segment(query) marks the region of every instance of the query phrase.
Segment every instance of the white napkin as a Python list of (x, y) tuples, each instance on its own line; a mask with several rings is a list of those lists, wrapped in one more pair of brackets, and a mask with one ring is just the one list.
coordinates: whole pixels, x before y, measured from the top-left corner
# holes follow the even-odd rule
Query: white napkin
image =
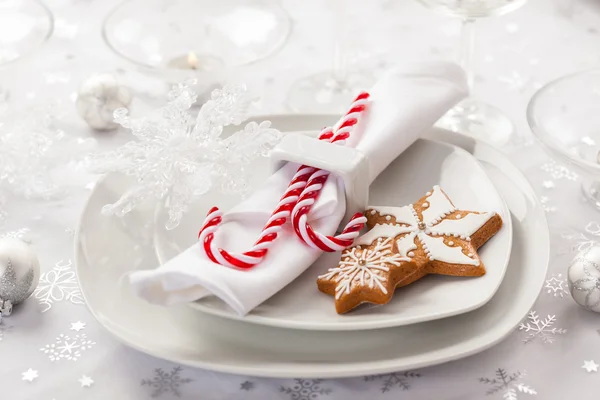
[[(237, 270), (215, 264), (206, 257), (200, 244), (196, 244), (157, 269), (135, 272), (130, 275), (130, 282), (136, 294), (152, 303), (167, 305), (193, 301), (209, 295), (216, 295), (241, 315), (246, 314), (290, 283), (316, 260), (321, 252), (301, 243), (288, 223), (282, 231), (264, 261), (249, 270)], [(414, 142), (422, 132), (429, 128), (447, 111), (466, 96), (468, 92), (464, 73), (458, 65), (447, 63), (417, 63), (389, 70), (371, 90), (371, 104), (347, 143), (363, 152), (369, 160), (371, 182), (400, 154)], [(232, 252), (245, 251), (251, 247), (295, 172), (298, 166), (289, 162), (273, 175), (251, 196), (228, 213), (215, 236), (215, 244)], [(309, 221), (315, 230), (327, 235), (335, 233), (345, 213), (345, 199), (343, 185), (338, 177), (330, 176), (309, 215)]]

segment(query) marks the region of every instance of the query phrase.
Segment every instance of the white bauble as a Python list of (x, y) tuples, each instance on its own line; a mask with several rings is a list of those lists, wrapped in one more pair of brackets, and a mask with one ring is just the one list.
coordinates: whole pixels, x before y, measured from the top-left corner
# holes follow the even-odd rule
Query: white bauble
[(33, 292), (37, 286), (40, 276), (40, 267), (38, 259), (32, 248), (24, 242), (17, 239), (9, 238), (0, 239), (0, 306), (3, 315), (9, 315), (12, 309), (12, 305), (18, 304), (28, 298)]
[(600, 246), (594, 246), (579, 253), (573, 260), (568, 271), (568, 285), (573, 299), (580, 305), (589, 310), (600, 313)]
[(91, 128), (98, 130), (115, 130), (119, 125), (114, 120), (113, 114), (116, 109), (123, 107), (127, 108), (131, 104), (132, 98), (131, 92), (124, 86), (119, 85), (115, 77), (110, 74), (105, 73), (91, 76), (83, 82), (79, 89), (78, 96), (76, 102), (76, 107), (79, 114)]

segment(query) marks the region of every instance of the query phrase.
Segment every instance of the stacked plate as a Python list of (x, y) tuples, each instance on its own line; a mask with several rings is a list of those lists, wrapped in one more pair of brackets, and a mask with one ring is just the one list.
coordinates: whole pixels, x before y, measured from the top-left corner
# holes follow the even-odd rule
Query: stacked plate
[[(467, 356), (488, 348), (507, 336), (531, 308), (543, 284), (548, 263), (549, 239), (544, 212), (527, 180), (505, 156), (487, 145), (451, 132), (433, 130), (420, 139), (387, 168), (371, 186), (370, 204), (400, 206), (412, 203), (436, 184), (440, 184), (459, 209), (496, 210), (506, 223), (501, 231), (478, 251), (488, 271), (485, 276), (477, 278), (430, 276), (397, 291), (389, 304), (379, 307), (364, 305), (345, 315), (336, 315), (332, 298), (317, 291), (316, 276), (338, 263), (339, 254), (325, 254), (296, 280), (244, 317), (240, 317), (217, 298), (208, 298), (193, 304), (167, 308), (151, 305), (133, 295), (124, 278), (130, 271), (155, 267), (193, 244), (200, 220), (211, 205), (232, 206), (236, 200), (209, 198), (197, 207), (177, 230), (165, 232), (162, 212), (149, 205), (136, 210), (123, 218), (111, 218), (100, 215), (101, 206), (115, 201), (129, 184), (127, 178), (111, 174), (96, 185), (83, 214), (78, 232), (76, 254), (79, 281), (89, 307), (99, 321), (121, 341), (143, 352), (179, 363), (215, 370), (250, 375), (276, 377), (339, 377), (390, 372), (428, 366)], [(307, 115), (303, 116), (264, 116), (282, 131), (303, 131), (330, 124), (335, 117)], [(255, 182), (263, 180), (269, 172), (266, 164), (256, 166)]]

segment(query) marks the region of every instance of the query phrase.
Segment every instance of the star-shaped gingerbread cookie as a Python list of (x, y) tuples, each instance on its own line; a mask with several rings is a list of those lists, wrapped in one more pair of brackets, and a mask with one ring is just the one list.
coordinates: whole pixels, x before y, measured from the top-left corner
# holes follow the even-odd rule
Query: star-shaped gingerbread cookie
[(440, 274), (456, 276), (480, 276), (485, 274), (485, 268), (476, 251), (482, 245), (502, 227), (502, 219), (494, 212), (458, 211), (439, 186), (436, 186), (415, 204), (402, 207), (371, 207), (365, 212), (370, 230), (356, 241), (353, 247), (344, 250), (339, 264), (317, 279), (318, 290), (335, 297), (336, 312), (342, 314), (363, 303), (385, 304), (390, 301), (396, 288), (407, 285), (429, 274)]

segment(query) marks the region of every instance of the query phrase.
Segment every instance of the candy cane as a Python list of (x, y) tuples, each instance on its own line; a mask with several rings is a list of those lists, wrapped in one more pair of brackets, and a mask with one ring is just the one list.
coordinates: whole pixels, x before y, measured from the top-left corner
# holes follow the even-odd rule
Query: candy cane
[[(312, 174), (297, 202), (292, 211), (292, 223), (297, 236), (308, 245), (313, 248), (328, 252), (339, 251), (351, 245), (366, 222), (366, 218), (360, 213), (355, 214), (348, 223), (340, 235), (334, 236), (327, 236), (314, 231), (312, 227), (308, 224), (308, 215), (330, 173), (331, 172), (319, 169)], [(364, 109), (366, 105), (354, 103), (350, 110), (338, 123), (339, 127), (336, 131), (335, 137), (330, 142), (344, 144), (345, 139), (349, 137), (352, 129), (358, 122), (358, 118)], [(368, 98), (368, 94), (364, 94), (364, 99)]]
[[(239, 254), (230, 253), (223, 249), (217, 248), (213, 241), (214, 235), (223, 219), (222, 213), (216, 206), (210, 209), (200, 230), (198, 238), (203, 244), (204, 251), (213, 262), (226, 266), (247, 269), (261, 262), (276, 239), (283, 226), (286, 222), (313, 174), (322, 171), (312, 167), (303, 165), (297, 171), (274, 211), (265, 225), (258, 239), (249, 251)], [(326, 140), (332, 143), (344, 144), (346, 139), (350, 136), (351, 129), (357, 123), (359, 115), (365, 110), (369, 93), (361, 93), (355, 100), (349, 110), (333, 128), (326, 128), (319, 134), (319, 140)], [(356, 214), (343, 231), (341, 235), (336, 238), (323, 237), (320, 241), (328, 243), (332, 242), (340, 247), (343, 243), (347, 243), (346, 247), (350, 245), (366, 221), (362, 214)], [(309, 225), (308, 229), (314, 234)]]

